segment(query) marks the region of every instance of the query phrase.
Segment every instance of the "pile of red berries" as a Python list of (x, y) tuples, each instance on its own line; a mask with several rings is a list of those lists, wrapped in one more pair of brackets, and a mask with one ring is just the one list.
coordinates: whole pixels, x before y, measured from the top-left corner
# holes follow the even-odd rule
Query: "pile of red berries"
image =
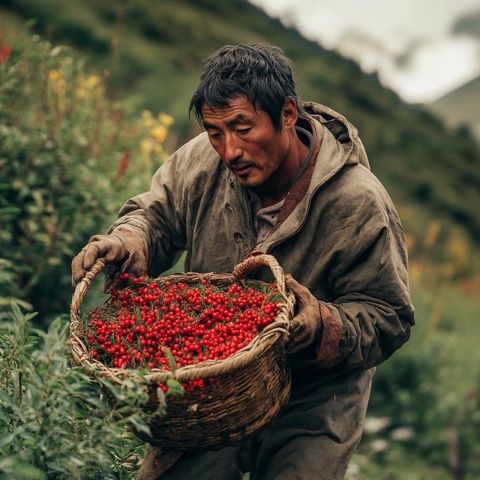
[(255, 287), (234, 283), (223, 288), (208, 282), (205, 278), (193, 285), (185, 283), (174, 283), (161, 279), (152, 280), (144, 277), (133, 277), (123, 273), (119, 278), (126, 286), (109, 291), (111, 297), (107, 303), (87, 314), (85, 339), (91, 356), (110, 367), (121, 368), (160, 368), (166, 370), (172, 369), (172, 355), (177, 367), (197, 364), (207, 360), (220, 360), (228, 357), (245, 347), (269, 324), (273, 322), (278, 313), (281, 296), (274, 284), (255, 284)]

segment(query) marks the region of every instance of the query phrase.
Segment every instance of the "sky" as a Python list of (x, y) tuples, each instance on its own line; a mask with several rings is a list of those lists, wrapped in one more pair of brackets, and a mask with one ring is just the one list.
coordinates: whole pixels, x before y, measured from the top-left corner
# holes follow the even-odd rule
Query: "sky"
[(317, 41), (325, 47), (337, 50), (358, 62), (366, 72), (376, 71), (382, 83), (396, 91), (405, 101), (415, 103), (429, 103), (480, 75), (480, 38), (452, 33), (452, 27), (457, 17), (480, 11), (480, 0), (356, 0), (249, 0), (254, 4), (261, 7), (271, 16), (278, 17), (287, 25), (296, 27), (308, 38)]

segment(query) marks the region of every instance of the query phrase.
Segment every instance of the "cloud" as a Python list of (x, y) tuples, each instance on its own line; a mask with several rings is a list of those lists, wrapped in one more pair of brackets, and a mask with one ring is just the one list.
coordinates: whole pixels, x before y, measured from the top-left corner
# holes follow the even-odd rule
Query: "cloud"
[(393, 57), (393, 60), (396, 66), (400, 69), (405, 69), (409, 67), (420, 49), (428, 45), (428, 40), (420, 38), (416, 38), (411, 40), (410, 40), (404, 49), (401, 53)]
[(477, 42), (465, 37), (445, 37), (440, 39), (423, 43), (410, 54), (408, 62), (400, 69), (396, 63), (382, 65), (380, 75), (381, 79), (397, 91), (406, 100), (412, 102), (430, 102), (479, 75), (480, 68), (479, 61), (479, 46)]
[(249, 0), (264, 7), (270, 15), (280, 16), (290, 25), (294, 25), (308, 38), (319, 41), (325, 47), (335, 49), (358, 62), (364, 71), (377, 72), (383, 84), (394, 90), (408, 102), (429, 102), (480, 75), (480, 13), (477, 0), (404, 0), (400, 2), (387, 2), (379, 0), (338, 0), (334, 2), (323, 0)]

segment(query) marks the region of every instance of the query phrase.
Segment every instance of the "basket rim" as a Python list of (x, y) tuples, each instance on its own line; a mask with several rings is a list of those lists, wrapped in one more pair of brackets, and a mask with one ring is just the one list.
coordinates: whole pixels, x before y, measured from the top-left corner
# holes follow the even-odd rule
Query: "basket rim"
[[(261, 266), (268, 266), (272, 269), (280, 293), (285, 301), (279, 303), (280, 309), (274, 321), (268, 325), (246, 346), (232, 355), (224, 359), (214, 360), (207, 360), (198, 364), (179, 367), (175, 371), (159, 369), (146, 370), (109, 367), (89, 355), (87, 348), (79, 336), (82, 326), (82, 322), (79, 312), (81, 302), (96, 275), (102, 271), (106, 263), (100, 258), (77, 286), (72, 301), (69, 345), (72, 358), (74, 363), (93, 378), (98, 377), (111, 380), (121, 384), (128, 380), (142, 381), (148, 384), (164, 383), (169, 379), (174, 379), (180, 382), (184, 382), (195, 379), (202, 379), (227, 373), (240, 369), (254, 360), (259, 353), (269, 348), (272, 343), (286, 340), (288, 336), (288, 328), (294, 311), (295, 299), (294, 294), (285, 288), (283, 271), (273, 256), (269, 255), (257, 255), (248, 258), (236, 267), (233, 273), (201, 273), (195, 272), (175, 273), (161, 278), (162, 281), (186, 282), (199, 281), (204, 277), (213, 282), (220, 281), (233, 281), (241, 279), (253, 268)], [(245, 279), (249, 282), (263, 282), (260, 280)]]

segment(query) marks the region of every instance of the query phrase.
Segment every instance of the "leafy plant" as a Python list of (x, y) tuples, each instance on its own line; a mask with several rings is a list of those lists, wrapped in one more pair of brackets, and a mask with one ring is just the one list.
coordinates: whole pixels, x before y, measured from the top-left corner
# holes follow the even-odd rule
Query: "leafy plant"
[[(477, 341), (469, 332), (478, 314), (479, 302), (460, 294), (458, 289), (448, 285), (437, 285), (435, 290), (420, 290), (415, 282), (418, 325), (413, 330), (412, 339), (390, 359), (379, 367), (374, 379), (369, 416), (386, 419), (386, 426), (382, 431), (366, 434), (360, 450), (363, 471), (367, 478), (421, 478), (435, 478), (476, 479), (480, 474), (478, 440), (480, 433), (480, 392), (478, 380), (480, 376), (480, 356), (476, 347)], [(398, 431), (406, 434), (399, 441), (395, 435)], [(384, 446), (376, 452), (379, 441)]]
[(31, 310), (32, 306), (28, 303), (17, 298), (7, 295), (11, 291), (11, 287), (16, 281), (16, 275), (15, 266), (8, 260), (0, 258), (0, 322), (11, 314), (7, 313), (7, 312), (12, 302), (20, 306), (26, 310)]
[[(140, 407), (146, 400), (146, 393), (139, 383), (128, 382), (118, 386), (106, 381), (100, 383), (83, 374), (80, 370), (69, 365), (66, 347), (68, 328), (64, 318), (60, 317), (52, 322), (47, 333), (33, 328), (31, 324), (34, 314), (23, 315), (17, 305), (13, 304), (10, 322), (0, 324), (0, 478), (33, 479), (53, 478), (58, 479), (131, 478), (136, 470), (139, 458), (143, 455), (143, 445), (131, 432), (131, 428), (148, 433), (147, 418)], [(114, 398), (119, 406), (113, 410), (108, 398)]]
[(166, 157), (163, 146), (173, 119), (165, 114), (154, 116), (146, 110), (140, 118), (119, 107), (106, 97), (105, 76), (85, 70), (84, 60), (67, 47), (53, 46), (37, 37), (27, 37), (11, 45), (11, 52), (0, 64), (0, 249), (15, 277), (8, 290), (2, 286), (1, 297), (13, 296), (32, 304), (44, 319), (67, 310), (70, 293), (70, 261), (93, 233), (101, 233), (114, 218), (116, 210), (133, 193), (147, 189), (153, 172)]

